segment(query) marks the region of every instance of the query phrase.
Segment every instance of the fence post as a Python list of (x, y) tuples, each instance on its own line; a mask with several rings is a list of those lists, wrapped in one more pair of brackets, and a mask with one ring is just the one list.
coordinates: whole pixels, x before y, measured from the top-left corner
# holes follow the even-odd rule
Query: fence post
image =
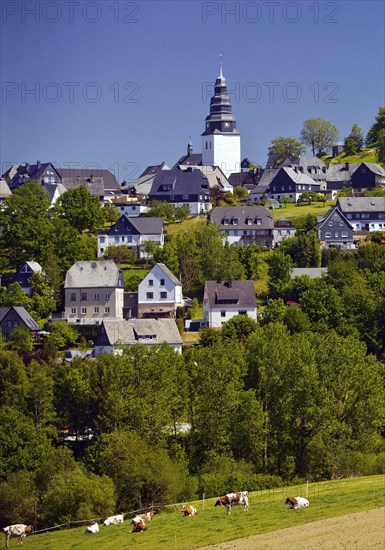
[(202, 500), (202, 508), (204, 511), (205, 505), (205, 493), (203, 493)]

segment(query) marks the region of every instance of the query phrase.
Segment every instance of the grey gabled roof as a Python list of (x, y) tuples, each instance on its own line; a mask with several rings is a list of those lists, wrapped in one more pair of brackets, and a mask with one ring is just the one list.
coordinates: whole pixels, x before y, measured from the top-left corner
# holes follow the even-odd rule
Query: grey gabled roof
[(339, 208), (336, 206), (330, 209), (324, 216), (317, 216), (317, 228), (322, 228), (328, 221), (332, 215), (337, 214), (344, 223), (352, 230), (353, 230), (353, 226), (351, 224), (346, 218)]
[(174, 319), (140, 319), (118, 320), (103, 320), (100, 330), (104, 327), (110, 346), (120, 342), (127, 345), (141, 343), (147, 343), (153, 345), (165, 343), (172, 344), (181, 344), (183, 342)]
[(30, 164), (26, 163), (18, 166), (17, 170), (15, 174), (10, 181), (9, 184), (10, 189), (12, 190), (30, 180), (36, 180), (40, 182), (40, 180), (47, 168), (54, 171), (54, 176), (56, 176), (56, 181), (60, 181), (60, 176), (54, 166), (50, 163), (42, 163)]
[(283, 166), (282, 171), (283, 169), (293, 182), (297, 185), (297, 184), (302, 185), (302, 184), (315, 185), (317, 182), (314, 181), (314, 179), (304, 172), (298, 171), (290, 167), (284, 167)]
[[(380, 165), (372, 163), (365, 162), (361, 163), (366, 166), (369, 170), (375, 174), (383, 176), (385, 176), (385, 170)], [(360, 166), (362, 165), (357, 165), (357, 167)]]
[(134, 228), (138, 231), (139, 234), (143, 235), (147, 234), (158, 235), (163, 232), (163, 218), (159, 217), (137, 217), (133, 218), (128, 218)]
[(26, 264), (30, 267), (31, 271), (36, 272), (42, 272), (42, 268), (40, 264), (38, 262), (32, 261), (26, 261), (24, 265)]
[[(209, 307), (211, 308), (215, 307), (223, 309), (226, 305), (236, 307), (243, 307), (252, 308), (256, 307), (256, 298), (254, 286), (254, 282), (250, 280), (233, 280), (231, 281), (206, 281), (204, 294), (208, 299)], [(229, 302), (233, 303), (225, 303)]]
[(355, 171), (359, 165), (355, 164), (344, 163), (342, 164), (330, 164), (326, 171), (326, 182), (332, 181), (341, 182), (348, 181), (351, 179), (352, 175)]
[(29, 329), (33, 331), (41, 330), (39, 326), (25, 309), (24, 307), (16, 306), (12, 306), (10, 307), (0, 307), (0, 323), (6, 317), (9, 312), (13, 309), (26, 326)]
[(179, 280), (164, 263), (160, 263), (155, 264), (160, 267), (165, 274), (175, 285), (182, 286), (180, 281)]
[(339, 197), (337, 200), (337, 206), (341, 211), (342, 213), (359, 212), (385, 212), (385, 197)]
[(162, 170), (169, 170), (169, 168), (165, 163), (165, 162), (160, 163), (162, 164), (156, 165), (151, 165), (147, 166), (145, 170), (141, 173), (138, 179), (142, 178), (143, 176), (154, 175), (155, 175)]
[(179, 165), (182, 165), (197, 166), (202, 164), (202, 154), (200, 153), (190, 153), (192, 154), (187, 154), (182, 156), (174, 165), (171, 169), (177, 169)]
[(149, 193), (150, 196), (155, 196), (161, 200), (162, 196), (168, 196), (171, 194), (181, 195), (179, 194), (187, 194), (192, 195), (204, 192), (209, 193), (209, 186), (207, 178), (203, 175), (201, 171), (197, 169), (185, 170), (187, 171), (177, 170), (173, 170), (163, 171), (157, 174), (153, 180), (151, 189)]
[[(231, 224), (231, 220), (236, 219), (238, 220), (237, 229), (243, 230), (244, 229), (251, 229), (255, 227), (273, 229), (274, 225), (273, 215), (263, 206), (242, 206), (238, 207), (232, 206), (227, 207), (216, 207), (209, 216), (210, 222), (219, 224), (221, 229), (227, 228), (230, 229), (235, 228)], [(230, 221), (229, 225), (223, 225), (223, 220), (226, 219)], [(256, 219), (261, 220), (261, 224), (256, 223)], [(246, 223), (247, 220), (252, 220), (251, 224)]]
[(123, 279), (121, 270), (117, 266), (113, 260), (106, 260), (104, 261), (82, 261), (76, 262), (67, 272), (64, 287), (69, 288), (112, 287), (123, 287)]
[(73, 168), (67, 169), (62, 168), (57, 170), (62, 180), (61, 182), (67, 190), (76, 188), (83, 184), (87, 186), (90, 192), (94, 196), (100, 196), (117, 194), (121, 193), (119, 185), (114, 175), (109, 170), (92, 168), (88, 169), (84, 168), (80, 169)]

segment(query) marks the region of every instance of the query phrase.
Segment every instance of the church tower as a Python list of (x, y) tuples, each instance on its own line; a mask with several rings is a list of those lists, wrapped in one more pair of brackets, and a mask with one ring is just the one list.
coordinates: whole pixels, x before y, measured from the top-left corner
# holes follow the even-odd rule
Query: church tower
[(202, 165), (207, 166), (219, 166), (227, 177), (232, 173), (240, 171), (241, 154), (240, 145), (240, 135), (236, 127), (236, 121), (232, 113), (231, 101), (227, 95), (227, 87), (226, 80), (222, 73), (222, 63), (220, 63), (220, 73), (215, 82), (214, 89), (214, 95), (211, 99), (210, 104), (210, 113), (205, 120), (205, 130), (202, 136)]

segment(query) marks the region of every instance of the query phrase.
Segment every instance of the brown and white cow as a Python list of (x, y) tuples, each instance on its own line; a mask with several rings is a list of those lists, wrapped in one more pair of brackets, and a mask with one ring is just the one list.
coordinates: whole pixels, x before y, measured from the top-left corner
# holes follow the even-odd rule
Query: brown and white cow
[(248, 511), (249, 506), (248, 493), (247, 491), (240, 491), (242, 492), (231, 493), (224, 495), (226, 496), (221, 497), (215, 502), (215, 506), (219, 506), (222, 505), (226, 507), (227, 512), (228, 516), (231, 512), (231, 507), (234, 505), (244, 505), (244, 512)]
[(148, 528), (148, 526), (146, 522), (140, 516), (136, 516), (132, 521), (133, 529), (132, 527), (132, 532), (139, 532), (146, 531)]
[(143, 521), (148, 522), (152, 520), (154, 516), (155, 512), (151, 510), (149, 512), (137, 515), (136, 518), (141, 518)]
[(302, 497), (287, 497), (285, 501), (286, 504), (289, 504), (291, 509), (295, 509), (307, 507), (309, 506), (309, 502), (306, 498)]
[(24, 524), (14, 524), (3, 528), (6, 538), (6, 548), (9, 548), (9, 540), (13, 538), (18, 538), (18, 545), (21, 545), (23, 538), (33, 532), (33, 526)]
[(182, 508), (182, 512), (184, 516), (196, 516), (199, 512), (200, 511), (196, 508), (190, 505), (183, 505)]

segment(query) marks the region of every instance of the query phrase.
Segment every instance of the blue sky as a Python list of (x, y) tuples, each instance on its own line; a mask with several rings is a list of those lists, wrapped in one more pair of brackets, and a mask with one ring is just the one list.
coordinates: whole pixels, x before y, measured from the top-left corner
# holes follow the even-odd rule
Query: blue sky
[(165, 162), (171, 166), (184, 154), (190, 135), (195, 152), (201, 152), (201, 139), (213, 84), (219, 72), (219, 54), (223, 55), (223, 69), (241, 137), (242, 156), (264, 165), (271, 140), (279, 136), (299, 138), (304, 119), (321, 117), (336, 124), (342, 141), (356, 121), (367, 132), (385, 98), (384, 75), (384, 3), (380, 1), (272, 1), (226, 2), (174, 1), (170, 2), (101, 0), (21, 1), (1, 0), (1, 94), (0, 159), (2, 172), (13, 162), (52, 162), (63, 167), (93, 165), (111, 169), (120, 181), (134, 179), (150, 164)]

